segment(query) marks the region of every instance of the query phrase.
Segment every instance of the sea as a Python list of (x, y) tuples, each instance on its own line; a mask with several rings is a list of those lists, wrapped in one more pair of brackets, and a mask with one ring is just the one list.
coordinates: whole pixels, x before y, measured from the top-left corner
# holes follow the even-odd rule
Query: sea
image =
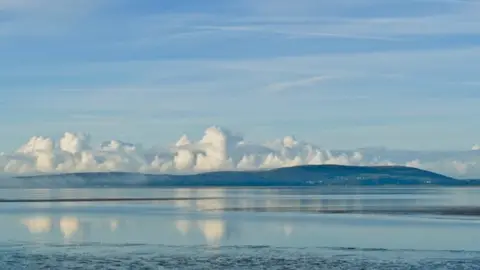
[(480, 269), (480, 188), (408, 187), (350, 187), (286, 188), (135, 188), (113, 189), (109, 188), (81, 189), (0, 189), (0, 269)]

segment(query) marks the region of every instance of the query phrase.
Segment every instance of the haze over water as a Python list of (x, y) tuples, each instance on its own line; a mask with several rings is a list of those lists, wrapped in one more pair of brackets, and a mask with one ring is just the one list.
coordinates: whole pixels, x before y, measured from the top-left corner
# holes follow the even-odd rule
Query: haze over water
[[(474, 213), (462, 210), (480, 207), (480, 188), (318, 188), (248, 189), (64, 189), (0, 190), (1, 199), (33, 199), (50, 201), (33, 203), (7, 202), (0, 203), (0, 242), (2, 269), (32, 268), (87, 267), (122, 269), (133, 265), (153, 269), (260, 269), (264, 268), (275, 269), (349, 269), (363, 265), (370, 269), (396, 269), (392, 267), (412, 267), (416, 269), (436, 269), (435, 265), (447, 265), (447, 269), (478, 269), (480, 265), (480, 218)], [(85, 199), (110, 199), (114, 201), (94, 202), (57, 201), (70, 198)], [(150, 198), (146, 201), (118, 201), (123, 198)], [(457, 210), (452, 214), (434, 210), (446, 207)], [(421, 212), (414, 209), (434, 209)]]

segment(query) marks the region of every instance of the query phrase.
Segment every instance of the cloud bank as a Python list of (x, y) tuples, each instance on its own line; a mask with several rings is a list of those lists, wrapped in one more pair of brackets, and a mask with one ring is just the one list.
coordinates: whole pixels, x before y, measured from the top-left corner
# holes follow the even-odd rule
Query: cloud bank
[(212, 171), (229, 170), (247, 170), (266, 169), (302, 165), (336, 164), (345, 165), (402, 165), (425, 169), (455, 177), (464, 178), (480, 177), (480, 153), (478, 145), (467, 151), (433, 152), (391, 150), (382, 148), (368, 148), (352, 150), (328, 150), (312, 144), (298, 140), (291, 136), (263, 143), (255, 143), (245, 140), (243, 136), (217, 126), (206, 129), (202, 138), (197, 141), (192, 140), (186, 135), (181, 136), (177, 142), (162, 149), (145, 147), (140, 144), (134, 144), (116, 140), (106, 141), (96, 146), (92, 145), (91, 137), (87, 134), (66, 132), (59, 140), (40, 136), (35, 136), (13, 153), (0, 153), (0, 172), (16, 175), (27, 175), (48, 173), (95, 172), (121, 171), (126, 172), (157, 173), (176, 173), (183, 174)]

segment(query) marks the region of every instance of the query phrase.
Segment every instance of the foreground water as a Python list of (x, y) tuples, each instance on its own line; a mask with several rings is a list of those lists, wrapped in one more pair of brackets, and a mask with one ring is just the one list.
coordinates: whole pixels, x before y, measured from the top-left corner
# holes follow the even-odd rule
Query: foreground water
[(30, 190), (6, 189), (0, 191), (0, 269), (269, 269), (480, 269), (480, 216), (477, 210), (480, 206), (480, 189), (468, 188), (325, 188), (237, 189), (78, 189)]

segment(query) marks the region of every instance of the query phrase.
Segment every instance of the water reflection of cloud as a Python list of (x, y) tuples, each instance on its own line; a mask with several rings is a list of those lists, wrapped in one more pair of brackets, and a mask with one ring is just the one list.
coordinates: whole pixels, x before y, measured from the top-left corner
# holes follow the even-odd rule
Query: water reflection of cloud
[(246, 209), (254, 207), (255, 203), (255, 200), (253, 200), (249, 198), (250, 199), (240, 199), (239, 202), (239, 207), (242, 207), (240, 208)]
[(285, 235), (285, 236), (289, 237), (293, 232), (294, 231), (294, 227), (290, 224), (284, 224), (283, 227), (283, 231)]
[(187, 235), (190, 229), (191, 223), (190, 221), (184, 220), (178, 220), (174, 222), (177, 230), (183, 235)]
[(284, 199), (280, 197), (276, 198), (274, 198), (268, 199), (264, 201), (264, 207), (269, 208), (279, 208), (284, 207), (295, 208), (295, 207), (299, 208), (302, 204), (302, 200), (298, 199), (294, 199), (290, 198), (288, 199)]
[(27, 218), (22, 220), (21, 223), (26, 226), (31, 234), (36, 234), (47, 233), (51, 231), (52, 227), (52, 222), (50, 218), (48, 217), (37, 216), (39, 217)]
[(211, 219), (213, 220), (198, 221), (198, 226), (202, 232), (206, 240), (208, 245), (215, 246), (219, 246), (222, 239), (226, 231), (225, 221), (218, 219), (215, 220)]
[(218, 246), (220, 243), (226, 232), (226, 226), (225, 221), (220, 219), (202, 220), (195, 223), (189, 220), (180, 219), (175, 221), (175, 226), (178, 232), (184, 236), (186, 236), (191, 230), (195, 228), (199, 229), (205, 239), (207, 244), (213, 246)]
[[(81, 240), (88, 237), (91, 232), (99, 233), (103, 234), (108, 232), (113, 233), (120, 231), (128, 220), (124, 219), (120, 219), (113, 217), (108, 217), (94, 218), (84, 217), (80, 218), (72, 215), (64, 216), (56, 216), (54, 215), (50, 217), (46, 216), (33, 216), (19, 220), (20, 223), (25, 226), (32, 235), (44, 233), (54, 233), (51, 235), (57, 237), (59, 236), (65, 240), (69, 240), (74, 237), (79, 239), (76, 240)], [(138, 225), (135, 222), (134, 225)]]
[(111, 220), (110, 221), (110, 228), (111, 232), (115, 232), (117, 229), (119, 225), (119, 221), (115, 219)]
[(226, 204), (225, 198), (226, 194), (226, 190), (224, 189), (204, 189), (206, 190), (201, 190), (201, 192), (199, 192), (200, 197), (205, 198), (222, 198), (220, 199), (212, 199), (204, 200), (206, 199), (197, 200), (196, 203), (196, 209), (199, 210), (214, 210), (221, 211), (225, 208)]
[(186, 189), (181, 188), (183, 189), (175, 189), (173, 192), (173, 197), (180, 200), (175, 200), (174, 203), (175, 206), (181, 208), (193, 208), (193, 204), (192, 201), (188, 200), (181, 200), (181, 198), (193, 198), (195, 195), (192, 189), (184, 188)]
[(63, 235), (65, 239), (70, 239), (79, 229), (80, 225), (79, 220), (75, 217), (62, 217), (60, 221), (60, 228)]
[[(478, 195), (478, 191), (474, 189), (460, 188), (453, 188), (444, 191), (443, 194), (436, 194), (435, 193), (436, 197), (440, 197), (441, 203), (446, 204), (450, 206), (454, 205), (457, 206), (480, 206), (480, 198)], [(430, 202), (438, 204), (437, 200)]]

